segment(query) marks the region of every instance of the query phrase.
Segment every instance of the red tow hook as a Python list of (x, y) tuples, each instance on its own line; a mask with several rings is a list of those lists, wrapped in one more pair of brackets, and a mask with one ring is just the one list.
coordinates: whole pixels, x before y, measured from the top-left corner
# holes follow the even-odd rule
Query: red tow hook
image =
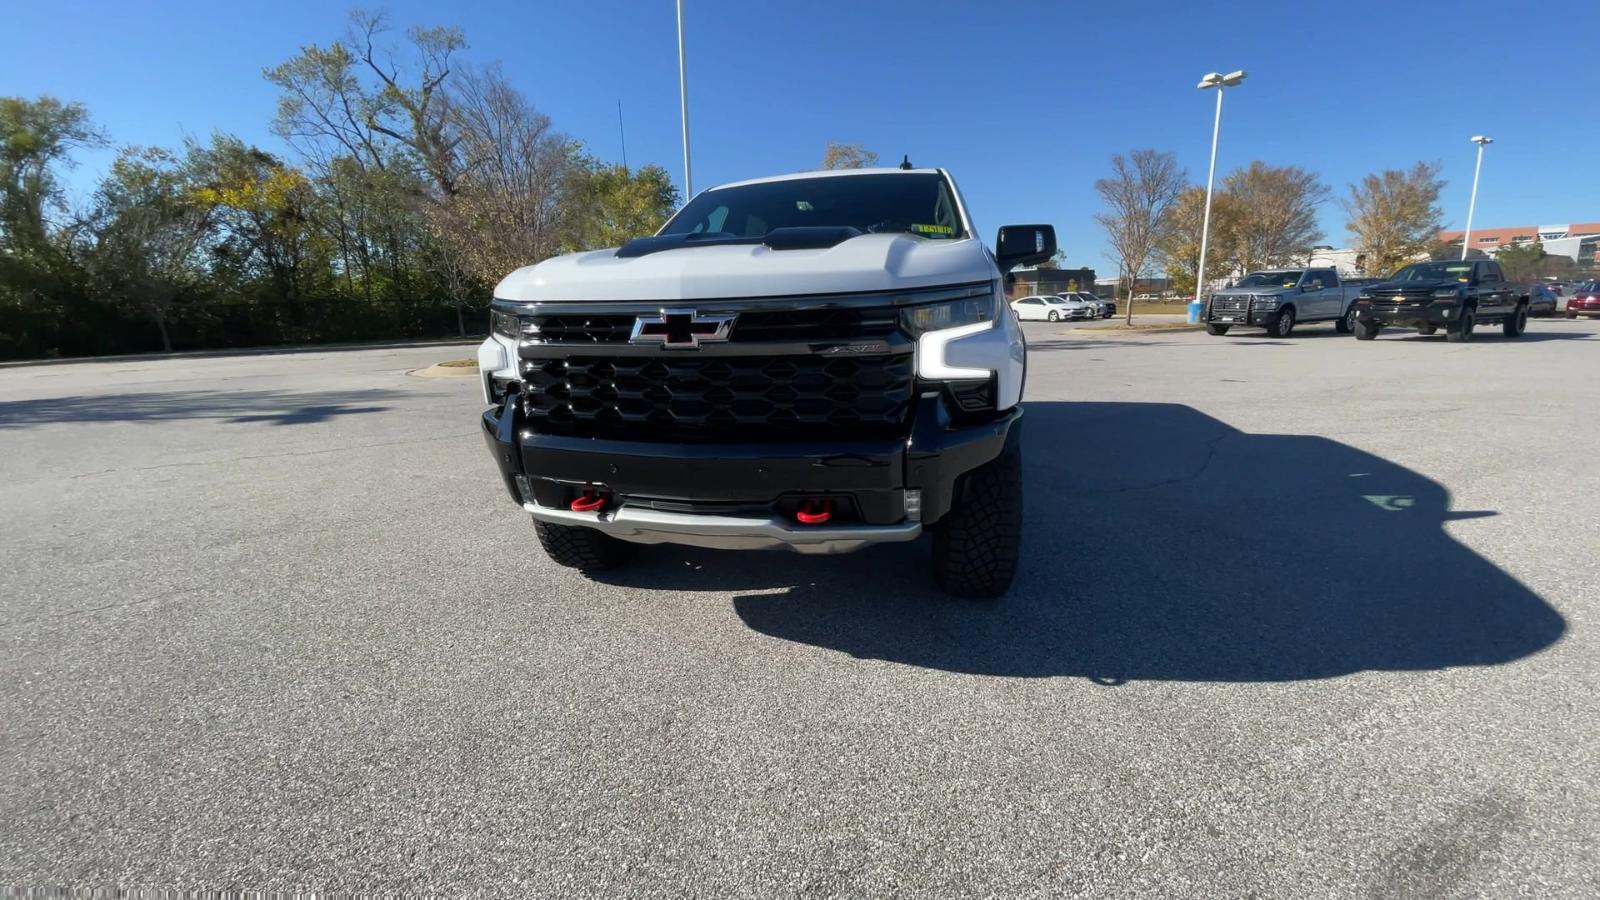
[(799, 509), (795, 515), (796, 521), (808, 525), (818, 525), (828, 523), (833, 513), (833, 501), (827, 497), (817, 500), (807, 498), (802, 501)]
[(602, 510), (609, 501), (608, 495), (596, 493), (592, 491), (584, 491), (581, 496), (571, 501), (570, 509), (575, 512), (594, 512)]

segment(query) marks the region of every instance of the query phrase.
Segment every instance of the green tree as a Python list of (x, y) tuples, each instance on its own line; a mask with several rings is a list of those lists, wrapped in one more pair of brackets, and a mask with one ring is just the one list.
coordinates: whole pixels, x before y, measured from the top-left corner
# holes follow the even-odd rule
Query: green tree
[(1363, 274), (1387, 273), (1429, 252), (1444, 221), (1438, 199), (1445, 185), (1439, 163), (1418, 162), (1409, 170), (1387, 170), (1366, 176), (1360, 183), (1351, 185), (1342, 205), (1350, 217), (1347, 226), (1364, 258)]
[(101, 293), (128, 298), (148, 314), (159, 334), (163, 350), (173, 350), (168, 324), (173, 304), (179, 294), (205, 278), (205, 251), (215, 231), (215, 204), (197, 192), (182, 161), (167, 150), (130, 148), (120, 153), (96, 193), (88, 228), (91, 242), (88, 252), (89, 268)]
[(65, 103), (47, 96), (33, 100), (17, 97), (0, 97), (0, 249), (16, 253), (41, 250), (47, 242), (49, 214), (65, 210), (58, 172), (72, 165), (71, 154), (79, 148), (104, 146), (105, 138), (92, 123), (83, 104)]
[(575, 211), (566, 249), (576, 250), (618, 246), (633, 238), (647, 236), (657, 231), (678, 205), (678, 192), (668, 172), (660, 166), (647, 165), (634, 172), (621, 165), (603, 163), (585, 156), (573, 168), (570, 202)]
[(1540, 265), (1547, 255), (1540, 241), (1529, 243), (1509, 245), (1499, 248), (1495, 256), (1508, 280), (1517, 281), (1531, 280), (1539, 274)]

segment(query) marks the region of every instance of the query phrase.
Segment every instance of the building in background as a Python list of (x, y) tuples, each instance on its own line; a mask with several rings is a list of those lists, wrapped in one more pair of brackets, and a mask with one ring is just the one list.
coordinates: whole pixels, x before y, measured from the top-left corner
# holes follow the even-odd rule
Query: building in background
[[(1540, 242), (1547, 255), (1568, 257), (1582, 270), (1593, 271), (1596, 264), (1596, 249), (1600, 242), (1600, 222), (1549, 225), (1484, 228), (1474, 228), (1471, 237), (1471, 249), (1493, 254), (1503, 247)], [(1463, 238), (1463, 230), (1440, 231), (1438, 237), (1441, 242), (1459, 248)]]
[(1096, 278), (1095, 271), (1091, 268), (1057, 269), (1040, 268), (1014, 271), (1009, 280), (1008, 301), (1032, 295), (1050, 295), (1076, 291), (1095, 291)]

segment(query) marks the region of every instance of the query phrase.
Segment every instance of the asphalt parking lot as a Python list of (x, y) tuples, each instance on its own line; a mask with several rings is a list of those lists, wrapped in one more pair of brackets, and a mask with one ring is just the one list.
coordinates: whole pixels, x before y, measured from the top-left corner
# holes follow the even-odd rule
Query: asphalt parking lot
[(478, 434), (474, 379), (418, 379), (405, 372), (464, 351), (429, 348), (69, 364), (0, 371), (0, 885), (594, 896), (863, 896), (1594, 897), (1600, 890), (1599, 465), (1600, 322), (1536, 321), (1518, 342), (1483, 333), (1467, 346), (1391, 333), (1365, 344), (1315, 325), (1284, 341), (1258, 334), (1096, 333), (1029, 324), (1026, 561), (1011, 596), (995, 604), (950, 601), (932, 590), (922, 542), (837, 558), (647, 548), (636, 566), (594, 583), (549, 564), (505, 495)]

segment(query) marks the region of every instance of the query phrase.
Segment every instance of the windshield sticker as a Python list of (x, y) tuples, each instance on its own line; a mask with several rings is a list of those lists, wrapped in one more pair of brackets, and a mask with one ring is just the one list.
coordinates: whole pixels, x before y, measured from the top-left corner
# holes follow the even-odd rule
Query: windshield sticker
[(915, 233), (924, 234), (953, 235), (954, 229), (952, 226), (944, 225), (916, 224), (912, 224), (909, 229)]

